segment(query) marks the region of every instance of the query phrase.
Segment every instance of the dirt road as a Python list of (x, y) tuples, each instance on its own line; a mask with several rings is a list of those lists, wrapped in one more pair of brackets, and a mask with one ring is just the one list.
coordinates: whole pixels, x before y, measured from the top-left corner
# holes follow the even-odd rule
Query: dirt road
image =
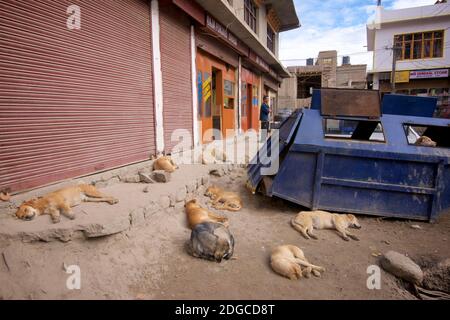
[[(395, 250), (415, 258), (425, 257), (439, 259), (450, 257), (450, 214), (442, 215), (438, 224), (433, 224), (379, 219), (372, 217), (359, 217), (363, 229), (354, 231), (362, 241), (344, 242), (334, 231), (316, 231), (320, 240), (306, 240), (290, 226), (289, 221), (301, 208), (282, 201), (252, 195), (244, 188), (245, 171), (239, 168), (229, 176), (213, 179), (213, 183), (241, 192), (246, 207), (239, 213), (225, 213), (230, 219), (230, 228), (236, 240), (235, 255), (237, 259), (218, 264), (190, 257), (184, 250), (184, 245), (191, 233), (186, 227), (183, 209), (171, 209), (157, 213), (145, 226), (115, 235), (94, 240), (73, 240), (67, 243), (56, 242), (46, 243), (0, 243), (0, 294), (1, 299), (237, 299), (415, 299), (412, 295), (404, 289), (399, 280), (382, 271), (382, 290), (367, 290), (367, 267), (378, 262), (372, 253)], [(281, 244), (293, 244), (302, 248), (310, 262), (327, 268), (322, 277), (292, 281), (276, 275), (269, 267), (269, 255), (272, 248)], [(72, 265), (79, 265), (81, 273), (81, 290), (68, 290), (66, 284), (69, 275), (63, 269)], [(412, 224), (420, 225), (421, 229), (410, 228)]]

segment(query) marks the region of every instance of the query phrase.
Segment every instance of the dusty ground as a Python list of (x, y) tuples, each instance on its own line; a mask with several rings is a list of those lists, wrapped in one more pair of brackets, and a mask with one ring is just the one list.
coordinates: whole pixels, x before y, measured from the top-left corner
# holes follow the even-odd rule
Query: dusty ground
[[(432, 224), (403, 221), (383, 220), (371, 217), (360, 217), (363, 229), (355, 231), (362, 241), (345, 242), (332, 231), (317, 231), (320, 241), (306, 240), (290, 227), (289, 221), (301, 208), (282, 201), (249, 194), (243, 186), (245, 181), (245, 170), (236, 170), (230, 177), (217, 178), (214, 182), (239, 192), (243, 195), (245, 209), (237, 213), (225, 213), (230, 219), (230, 228), (236, 240), (235, 254), (238, 259), (219, 264), (189, 257), (184, 250), (184, 244), (191, 232), (186, 228), (183, 210), (174, 208), (159, 212), (144, 226), (119, 234), (94, 240), (76, 239), (67, 243), (56, 242), (46, 243), (0, 242), (0, 299), (226, 299), (415, 299), (412, 295), (402, 288), (401, 283), (390, 275), (382, 272), (382, 290), (368, 290), (366, 286), (368, 265), (377, 264), (377, 258), (372, 256), (372, 252), (394, 250), (405, 253), (414, 258), (431, 257), (438, 259), (450, 257), (450, 214), (442, 215), (438, 224)], [(291, 281), (274, 274), (268, 265), (270, 249), (281, 244), (293, 244), (302, 248), (310, 262), (326, 267), (326, 271), (320, 279), (315, 278)], [(81, 269), (81, 290), (68, 290), (65, 283), (68, 276), (63, 269), (63, 265), (79, 265)], [(410, 224), (419, 224), (423, 229), (412, 229)], [(3, 260), (3, 251), (7, 264)]]

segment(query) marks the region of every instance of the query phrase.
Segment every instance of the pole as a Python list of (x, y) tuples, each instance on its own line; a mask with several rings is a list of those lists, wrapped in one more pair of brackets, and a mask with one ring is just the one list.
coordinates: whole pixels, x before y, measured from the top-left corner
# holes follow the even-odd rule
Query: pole
[(393, 46), (392, 50), (393, 54), (393, 63), (392, 67), (391, 86), (391, 93), (394, 94), (396, 93), (396, 73), (397, 55), (397, 51), (399, 48), (400, 47)]

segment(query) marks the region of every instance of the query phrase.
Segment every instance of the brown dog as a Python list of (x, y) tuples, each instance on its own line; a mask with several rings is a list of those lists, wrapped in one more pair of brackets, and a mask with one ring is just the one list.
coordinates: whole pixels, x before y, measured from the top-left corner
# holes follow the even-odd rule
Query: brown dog
[(178, 167), (171, 158), (172, 157), (166, 156), (162, 156), (155, 160), (155, 161), (153, 165), (153, 170), (163, 170), (170, 173), (174, 172)]
[(71, 207), (79, 205), (82, 202), (106, 202), (110, 204), (115, 204), (119, 201), (112, 197), (100, 193), (94, 186), (85, 184), (79, 184), (81, 185), (68, 187), (48, 194), (42, 197), (26, 201), (21, 205), (15, 215), (20, 219), (31, 220), (40, 215), (49, 214), (51, 217), (53, 222), (56, 223), (60, 222), (60, 213), (61, 213), (70, 219), (75, 219)]
[(204, 208), (203, 209), (195, 198), (194, 200), (188, 201), (185, 205), (187, 218), (189, 226), (193, 231), (196, 225), (206, 222), (216, 222), (224, 224), (226, 226), (228, 226), (228, 218), (217, 215)]
[(313, 238), (314, 239), (318, 239), (313, 232), (314, 229), (335, 229), (342, 238), (348, 242), (350, 237), (355, 240), (360, 240), (346, 229), (351, 227), (360, 229), (361, 226), (355, 216), (350, 214), (335, 214), (323, 211), (305, 211), (299, 213), (296, 217), (291, 220), (291, 225), (307, 239)]
[[(324, 268), (311, 264), (305, 257), (303, 251), (299, 248), (295, 246), (291, 245), (284, 245), (276, 248), (272, 251), (271, 258), (271, 267), (275, 272), (292, 280), (296, 280), (303, 277), (310, 278), (311, 273), (317, 277), (321, 277), (321, 272), (325, 272)], [(304, 268), (302, 271), (302, 266)]]
[(436, 147), (437, 145), (437, 143), (430, 138), (426, 136), (420, 136), (416, 141), (414, 145), (419, 146), (432, 147)]
[(210, 186), (206, 191), (204, 195), (212, 199), (212, 207), (219, 210), (238, 211), (242, 209), (242, 201), (238, 194), (231, 192), (225, 191), (215, 186)]

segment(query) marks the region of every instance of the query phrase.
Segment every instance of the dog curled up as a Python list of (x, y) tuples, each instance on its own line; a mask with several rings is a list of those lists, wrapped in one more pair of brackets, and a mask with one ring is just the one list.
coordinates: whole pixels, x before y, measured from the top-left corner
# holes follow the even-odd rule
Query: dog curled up
[(204, 208), (198, 203), (197, 198), (192, 200), (188, 201), (185, 205), (186, 214), (188, 223), (191, 230), (195, 228), (196, 225), (207, 222), (215, 222), (225, 224), (223, 225), (228, 226), (228, 218), (220, 216)]
[(16, 215), (19, 219), (31, 220), (40, 215), (49, 214), (54, 224), (60, 222), (60, 215), (61, 213), (71, 220), (75, 219), (75, 216), (71, 208), (78, 205), (82, 202), (106, 202), (112, 205), (118, 203), (117, 199), (103, 194), (97, 190), (93, 185), (81, 184), (80, 185), (64, 188), (48, 194), (42, 197), (29, 200), (24, 202), (17, 210)]
[(206, 191), (204, 195), (212, 199), (212, 207), (219, 210), (238, 211), (242, 209), (242, 201), (238, 194), (234, 192), (225, 191), (220, 188), (216, 186), (210, 186)]
[(292, 280), (297, 280), (303, 277), (309, 278), (312, 274), (317, 277), (321, 277), (321, 273), (326, 270), (322, 267), (311, 264), (305, 257), (304, 252), (299, 248), (295, 246), (291, 245), (282, 245), (274, 249), (271, 254), (271, 266), (274, 271), (279, 274)]
[(153, 164), (153, 170), (163, 170), (170, 173), (173, 173), (178, 167), (171, 158), (172, 157), (166, 156), (160, 156)]
[(430, 138), (426, 136), (420, 136), (416, 141), (414, 145), (419, 146), (432, 147), (436, 147), (437, 145), (437, 143)]
[(312, 239), (317, 239), (317, 237), (313, 232), (314, 229), (335, 229), (342, 238), (348, 242), (351, 238), (358, 241), (360, 240), (346, 229), (350, 227), (360, 229), (361, 227), (356, 217), (350, 214), (336, 214), (323, 211), (304, 211), (299, 213), (296, 217), (291, 220), (292, 227), (298, 231), (307, 239), (314, 238)]
[(192, 256), (220, 263), (223, 259), (228, 260), (232, 257), (234, 250), (234, 239), (228, 228), (221, 223), (205, 222), (196, 225), (192, 231), (190, 241), (188, 244), (188, 251)]

